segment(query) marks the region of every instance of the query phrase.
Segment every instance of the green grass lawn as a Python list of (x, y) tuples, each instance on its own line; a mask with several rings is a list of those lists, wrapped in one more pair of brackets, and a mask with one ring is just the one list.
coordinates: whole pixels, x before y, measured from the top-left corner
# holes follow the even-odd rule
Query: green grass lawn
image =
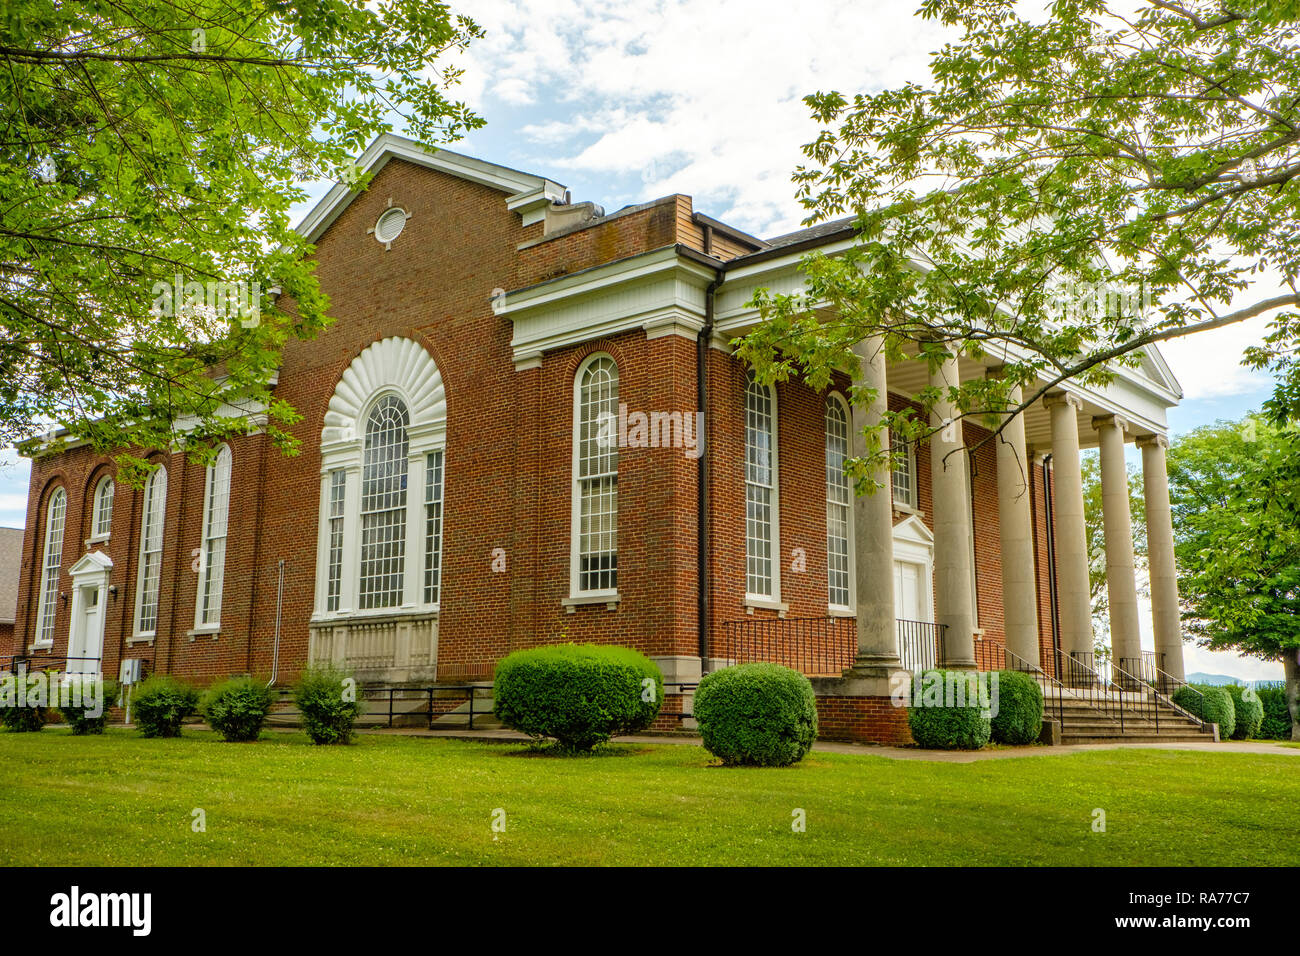
[[(1289, 756), (1144, 750), (1111, 750), (990, 760), (961, 764), (817, 753), (787, 769), (723, 769), (698, 747), (615, 745), (599, 756), (569, 759), (535, 755), (522, 746), (366, 735), (351, 748), (317, 748), (297, 734), (269, 733), (256, 744), (225, 744), (208, 732), (187, 731), (181, 740), (146, 740), (125, 729), (83, 739), (49, 728), (38, 734), (0, 733), (0, 863), (7, 865), (556, 864), (1296, 864), (1300, 857), (1300, 762)], [(806, 810), (807, 832), (792, 832), (794, 809)], [(205, 811), (207, 832), (192, 832), (193, 809)], [(1092, 832), (1095, 807), (1106, 813), (1106, 833)], [(505, 833), (491, 829), (495, 809), (505, 810)]]

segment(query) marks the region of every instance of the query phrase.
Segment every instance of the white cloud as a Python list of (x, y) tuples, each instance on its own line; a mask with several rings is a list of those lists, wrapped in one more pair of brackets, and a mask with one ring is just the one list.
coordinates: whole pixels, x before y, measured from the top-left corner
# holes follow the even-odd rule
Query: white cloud
[[(789, 177), (802, 158), (799, 149), (817, 131), (801, 98), (808, 93), (834, 88), (853, 93), (926, 77), (930, 55), (945, 34), (940, 25), (914, 17), (914, 3), (866, 4), (844, 0), (801, 4), (796, 20), (787, 3), (722, 0), (707, 5), (676, 0), (613, 3), (600, 0), (498, 0), (475, 5), (474, 16), (489, 33), (466, 53), (463, 95), (489, 112), (492, 99), (511, 105), (534, 102), (566, 108), (565, 115), (520, 130), (538, 148), (535, 167), (611, 175), (641, 174), (637, 202), (678, 191), (694, 195), (708, 212), (762, 235), (797, 227), (801, 215)], [(602, 196), (577, 196), (601, 202)]]

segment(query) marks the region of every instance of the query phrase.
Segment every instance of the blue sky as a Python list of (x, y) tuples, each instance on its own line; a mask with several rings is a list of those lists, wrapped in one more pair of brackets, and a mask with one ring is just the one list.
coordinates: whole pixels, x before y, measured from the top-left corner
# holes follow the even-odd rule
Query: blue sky
[[(459, 59), (465, 72), (459, 94), (487, 119), (487, 126), (451, 147), (487, 160), (545, 175), (570, 187), (574, 200), (599, 202), (607, 211), (675, 192), (693, 195), (695, 208), (762, 237), (797, 229), (801, 215), (789, 179), (815, 129), (800, 98), (819, 89), (874, 90), (928, 78), (929, 54), (953, 34), (914, 16), (915, 0), (878, 0), (874, 3), (803, 0), (796, 13), (788, 4), (725, 0), (706, 3), (665, 0), (476, 0), (472, 7), (451, 4), (475, 17), (489, 34)], [(1264, 323), (1257, 322), (1171, 343), (1162, 349), (1185, 390), (1186, 400), (1169, 415), (1174, 435), (1218, 419), (1233, 419), (1259, 406), (1271, 387), (1267, 378), (1239, 366), (1241, 350), (1259, 339)], [(0, 526), (23, 526), (29, 468), (11, 450), (0, 456)], [(1246, 677), (1281, 678), (1281, 667), (1188, 648), (1187, 669), (1224, 672)]]

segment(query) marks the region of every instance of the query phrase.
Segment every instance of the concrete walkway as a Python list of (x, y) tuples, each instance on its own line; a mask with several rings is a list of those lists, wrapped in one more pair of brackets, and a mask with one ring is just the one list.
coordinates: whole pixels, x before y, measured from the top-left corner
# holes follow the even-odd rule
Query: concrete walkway
[[(819, 741), (812, 748), (820, 752), (874, 756), (894, 759), (957, 763), (1009, 758), (1051, 756), (1095, 750), (1128, 749), (1179, 750), (1222, 753), (1240, 753), (1300, 757), (1300, 748), (1283, 747), (1280, 742), (1202, 742), (1134, 743), (1009, 747), (991, 747), (978, 751), (939, 751), (916, 748)], [(509, 730), (430, 730), (418, 728), (377, 728), (358, 731), (364, 734), (440, 738), (489, 743), (526, 743), (530, 738)], [(636, 735), (615, 738), (614, 743), (646, 745), (701, 745), (700, 737), (692, 735)]]

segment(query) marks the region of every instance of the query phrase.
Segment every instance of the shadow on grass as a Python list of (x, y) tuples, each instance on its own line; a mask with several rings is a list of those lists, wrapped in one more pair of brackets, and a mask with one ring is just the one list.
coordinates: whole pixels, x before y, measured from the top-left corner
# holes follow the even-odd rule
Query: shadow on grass
[(509, 751), (504, 755), (514, 757), (564, 759), (576, 760), (638, 756), (652, 752), (650, 748), (642, 745), (606, 743), (599, 744), (589, 750), (582, 750), (568, 747), (554, 741), (538, 741), (525, 744), (520, 748)]

